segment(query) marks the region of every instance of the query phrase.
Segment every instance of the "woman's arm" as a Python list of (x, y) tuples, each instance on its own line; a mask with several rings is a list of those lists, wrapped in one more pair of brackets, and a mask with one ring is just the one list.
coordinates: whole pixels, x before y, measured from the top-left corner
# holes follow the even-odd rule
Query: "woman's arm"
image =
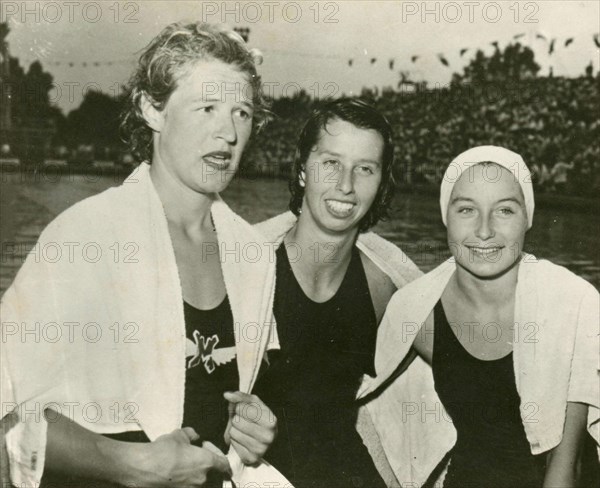
[(422, 326), (421, 326), (416, 335), (413, 344), (413, 348), (423, 360), (425, 360), (430, 366), (432, 362), (433, 345), (434, 315), (432, 311)]
[(11, 412), (3, 417), (0, 421), (0, 430), (1, 434), (0, 443), (0, 486), (5, 487), (11, 487), (10, 481), (9, 460), (5, 438), (7, 433), (15, 426), (18, 421), (17, 413)]
[(555, 448), (548, 452), (547, 457), (547, 464), (543, 488), (568, 488), (577, 486), (577, 482), (580, 474), (581, 466), (581, 460), (584, 437), (586, 433), (586, 429), (588, 405), (580, 403), (568, 402), (567, 405), (565, 422), (562, 440)]
[(197, 434), (190, 428), (178, 429), (170, 434), (164, 435), (150, 443), (132, 443), (117, 441), (92, 432), (56, 412), (46, 410), (46, 415), (49, 419), (46, 452), (46, 469), (88, 479), (104, 480), (123, 485), (153, 487), (203, 486), (209, 471), (217, 471), (231, 476), (229, 463), (225, 457), (216, 455), (208, 450), (191, 445), (191, 441), (197, 439)]

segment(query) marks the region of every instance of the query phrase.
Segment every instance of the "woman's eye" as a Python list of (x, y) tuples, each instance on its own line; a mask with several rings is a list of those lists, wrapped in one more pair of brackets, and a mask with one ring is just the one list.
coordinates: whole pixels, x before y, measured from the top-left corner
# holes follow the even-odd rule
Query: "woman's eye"
[(371, 175), (375, 173), (374, 172), (373, 169), (369, 166), (358, 166), (357, 168), (359, 173), (367, 175)]
[(499, 212), (503, 215), (511, 215), (515, 213), (511, 208), (506, 207), (504, 208), (499, 209)]
[(333, 167), (337, 165), (338, 163), (338, 161), (334, 160), (326, 160), (322, 162), (325, 167)]
[(198, 108), (198, 111), (205, 113), (210, 113), (214, 111), (214, 106), (210, 105), (211, 106), (203, 106)]
[(471, 207), (462, 207), (458, 209), (458, 213), (463, 214), (469, 214), (473, 212), (475, 210)]
[(236, 111), (236, 114), (243, 120), (248, 120), (252, 118), (252, 114), (246, 110), (240, 109)]

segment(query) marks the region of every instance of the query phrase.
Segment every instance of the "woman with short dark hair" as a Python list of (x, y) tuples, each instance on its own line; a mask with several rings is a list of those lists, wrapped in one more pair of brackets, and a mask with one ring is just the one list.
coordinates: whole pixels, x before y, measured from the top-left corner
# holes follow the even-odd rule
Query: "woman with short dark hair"
[(392, 130), (385, 118), (374, 108), (359, 100), (341, 99), (324, 103), (311, 114), (299, 137), (291, 182), (290, 211), (256, 226), (266, 237), (277, 245), (274, 314), (277, 322), (276, 331), (268, 353), (269, 363), (262, 372), (255, 390), (279, 418), (279, 435), (266, 458), (298, 488), (319, 487), (382, 487), (395, 480), (385, 459), (373, 459), (356, 428), (366, 413), (355, 400), (363, 375), (374, 373), (375, 340), (379, 321), (393, 292), (421, 273), (410, 259), (396, 246), (368, 230), (388, 214), (393, 188), (393, 153)]

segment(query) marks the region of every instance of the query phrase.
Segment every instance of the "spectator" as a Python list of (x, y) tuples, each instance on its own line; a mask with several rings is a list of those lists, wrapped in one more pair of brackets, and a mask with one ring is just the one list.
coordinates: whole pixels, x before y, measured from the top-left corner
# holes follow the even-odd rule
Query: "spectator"
[(574, 163), (568, 164), (560, 160), (553, 168), (551, 173), (555, 190), (560, 193), (564, 193), (567, 188), (568, 180), (568, 172), (574, 169)]

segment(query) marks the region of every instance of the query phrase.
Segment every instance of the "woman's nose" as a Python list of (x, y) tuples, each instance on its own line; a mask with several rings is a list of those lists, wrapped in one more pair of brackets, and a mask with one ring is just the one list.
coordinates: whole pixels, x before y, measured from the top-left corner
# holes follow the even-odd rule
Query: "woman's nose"
[(493, 225), (490, 216), (482, 215), (479, 219), (476, 231), (476, 237), (482, 240), (486, 240), (491, 238), (495, 236), (495, 233), (493, 229)]
[(217, 126), (215, 129), (215, 137), (220, 138), (226, 141), (231, 144), (235, 142), (237, 136), (236, 129), (232, 116), (228, 114), (226, 115), (224, 114), (218, 118)]
[(347, 169), (340, 165), (338, 170), (339, 172), (337, 181), (336, 188), (345, 194), (349, 194), (353, 192), (353, 172), (351, 169)]

